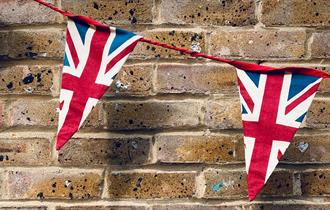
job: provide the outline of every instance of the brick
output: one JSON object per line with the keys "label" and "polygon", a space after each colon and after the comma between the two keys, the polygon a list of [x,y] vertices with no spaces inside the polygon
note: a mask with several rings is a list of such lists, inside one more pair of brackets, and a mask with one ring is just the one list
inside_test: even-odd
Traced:
{"label": "brick", "polygon": [[47,66],[40,65],[42,66],[33,65],[29,66],[23,65],[17,65],[13,66],[5,67],[0,68],[0,94],[35,94],[50,95],[52,91],[53,81],[53,72],[57,72],[61,70],[59,66]]}
{"label": "brick", "polygon": [[328,210],[329,208],[327,204],[323,205],[322,204],[318,205],[312,204],[277,204],[271,203],[273,204],[257,204],[251,205],[251,206],[250,210],[289,210],[287,209],[294,210],[303,210],[301,209],[308,210]]}
{"label": "brick", "polygon": [[[59,105],[58,100],[43,100],[19,99],[10,104],[10,108],[7,108],[7,120],[8,126],[28,126],[51,127],[56,127],[58,120],[58,114],[56,111]],[[85,121],[82,126],[82,128],[93,127],[100,127],[104,124],[103,117],[100,116],[101,104],[97,104]]]}
{"label": "brick", "polygon": [[330,155],[328,151],[330,150],[330,146],[328,138],[328,134],[324,132],[316,132],[318,131],[308,134],[296,135],[296,136],[286,152],[282,159],[284,161],[300,163],[321,163],[330,162]]}
{"label": "brick", "polygon": [[[181,47],[189,49],[191,48],[192,44],[200,46],[201,52],[206,52],[205,45],[205,34],[201,32],[197,32],[196,30],[192,31],[186,31],[174,30],[166,31],[155,30],[151,31],[147,31],[139,33],[146,38],[166,43],[174,46]],[[131,56],[133,58],[141,59],[162,58],[176,58],[180,59],[187,58],[190,56],[183,55],[176,51],[167,49],[153,45],[145,43],[139,43],[136,47]]]}
{"label": "brick", "polygon": [[306,34],[304,30],[287,30],[289,29],[281,30],[235,30],[220,30],[212,32],[210,36],[210,53],[213,55],[218,56],[235,58],[256,59],[299,59],[304,57],[305,51],[304,42],[305,44]]}
{"label": "brick", "polygon": [[206,111],[205,122],[208,127],[214,129],[225,129],[238,128],[242,128],[241,115],[241,111],[240,104],[238,96],[234,98],[222,97],[217,97],[213,99],[215,100],[209,100],[207,103],[206,107]]}
{"label": "brick", "polygon": [[132,165],[147,164],[149,161],[150,163],[149,156],[151,148],[151,138],[135,136],[120,136],[116,137],[114,136],[108,139],[74,139],[66,144],[59,152],[59,156],[58,160],[61,165],[91,166],[94,165]]}
{"label": "brick", "polygon": [[[204,171],[205,183],[205,190],[203,198],[214,199],[246,198],[247,196],[247,186],[246,173],[242,171],[234,170],[236,171],[227,171],[221,170],[209,169]],[[293,183],[294,181],[294,174],[286,171],[275,171],[271,176],[264,187],[261,196],[274,196],[278,197],[291,196],[295,195]]]}
{"label": "brick", "polygon": [[62,59],[64,55],[64,35],[63,30],[59,29],[49,29],[47,30],[24,30],[14,31],[10,33],[10,39],[8,39],[8,58],[18,58],[20,59],[25,58],[57,58]]}
{"label": "brick", "polygon": [[310,196],[329,195],[330,193],[330,170],[324,169],[325,170],[319,169],[321,170],[309,171],[303,172],[301,175],[301,182],[302,194],[306,196]]}
{"label": "brick", "polygon": [[[326,58],[330,57],[330,50],[329,52],[330,45],[329,41],[330,37],[330,33],[328,32],[322,32],[320,33],[313,33],[310,46],[311,50],[311,57],[314,58]],[[329,16],[329,21],[330,19],[330,14]]]}
{"label": "brick", "polygon": [[52,162],[51,159],[51,147],[50,143],[48,139],[18,139],[20,140],[14,139],[0,139],[0,166],[15,166],[44,165],[48,165]]}
{"label": "brick", "polygon": [[256,23],[256,18],[254,13],[255,9],[255,4],[253,0],[241,1],[237,0],[231,1],[224,1],[220,2],[215,0],[207,1],[198,0],[196,1],[188,0],[179,1],[173,0],[161,1],[160,8],[161,23],[184,24],[209,25],[216,25],[214,26],[222,25],[239,26],[252,25]]}
{"label": "brick", "polygon": [[34,200],[38,199],[43,200],[53,199],[76,200],[84,200],[99,199],[101,196],[101,185],[103,181],[101,177],[102,171],[94,169],[92,170],[81,170],[79,171],[72,169],[43,168],[45,169],[37,169],[24,171],[20,170],[6,170],[7,180],[6,186],[7,191],[6,196],[7,199],[21,199]]}
{"label": "brick", "polygon": [[5,112],[6,102],[4,101],[0,101],[0,130],[5,127],[5,122],[6,124],[5,119],[5,115],[6,117]]}
{"label": "brick", "polygon": [[108,191],[110,199],[132,198],[135,199],[165,199],[184,198],[188,198],[192,197],[195,191],[195,180],[196,172],[161,172],[163,171],[155,172],[140,171],[138,172],[114,172],[116,171],[110,173],[107,179],[109,184],[109,187]]}
{"label": "brick", "polygon": [[47,210],[47,207],[0,207],[0,210]]}
{"label": "brick", "polygon": [[111,102],[105,103],[104,110],[105,108],[108,129],[113,130],[121,130],[144,129],[174,128],[187,127],[195,127],[199,125],[202,117],[201,109],[202,105],[199,101],[190,100],[182,101],[166,101],[157,100],[153,101],[137,101],[131,102],[127,101],[123,102]]}
{"label": "brick", "polygon": [[220,205],[216,206],[212,205],[194,205],[188,204],[186,205],[163,205],[155,206],[151,209],[154,210],[178,210],[176,209],[185,210],[243,210],[243,207],[240,205],[231,206],[225,205]]}
{"label": "brick", "polygon": [[[58,22],[63,18],[59,14],[35,2],[27,0],[3,0],[0,5],[0,25],[12,25],[31,24],[50,23],[54,23]],[[48,3],[54,4],[54,0],[47,0]]]}
{"label": "brick", "polygon": [[8,45],[8,39],[9,33],[7,32],[0,32],[0,47],[1,45],[0,52],[0,59],[5,58],[7,58],[9,53],[8,50],[9,52]]}
{"label": "brick", "polygon": [[57,207],[56,210],[91,210],[89,209],[98,210],[144,210],[147,208],[143,207],[139,207],[131,206],[133,207],[127,206],[109,206],[105,207],[97,206],[77,206],[73,207]]}
{"label": "brick", "polygon": [[132,65],[124,65],[117,75],[115,80],[112,84],[109,90],[107,91],[106,96],[141,96],[150,95],[152,90],[152,85],[153,65],[151,64],[136,64]]}
{"label": "brick", "polygon": [[160,162],[171,163],[207,163],[214,164],[230,162],[241,160],[244,160],[244,152],[242,137],[241,135],[236,135],[216,134],[206,135],[196,134],[192,135],[192,133],[182,134],[177,134],[173,133],[171,134],[167,134],[157,135],[155,138],[155,145],[157,152],[157,158]]}
{"label": "brick", "polygon": [[151,23],[153,18],[153,9],[154,0],[125,1],[117,0],[107,1],[109,0],[80,0],[78,4],[76,0],[62,0],[62,7],[64,10],[68,10],[77,14],[85,15],[97,20],[105,22],[108,24],[140,24]]}
{"label": "brick", "polygon": [[307,127],[316,128],[327,128],[329,124],[330,120],[329,116],[330,112],[330,101],[326,99],[320,98],[315,98],[311,105],[307,114],[306,121],[306,125]]}
{"label": "brick", "polygon": [[217,65],[191,65],[169,64],[163,64],[158,66],[157,71],[156,92],[163,93],[195,93],[199,94],[220,93],[237,92],[236,81],[236,77],[235,68],[227,66]]}
{"label": "brick", "polygon": [[267,26],[278,26],[282,25],[289,26],[330,26],[330,2],[326,0],[309,1],[299,0],[288,0],[284,1],[272,0],[266,0],[262,1],[261,22]]}

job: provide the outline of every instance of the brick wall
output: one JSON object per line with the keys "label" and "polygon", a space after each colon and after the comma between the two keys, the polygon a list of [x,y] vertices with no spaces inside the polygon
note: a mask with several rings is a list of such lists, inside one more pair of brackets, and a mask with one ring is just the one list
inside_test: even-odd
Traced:
{"label": "brick wall", "polygon": [[[328,127],[330,120],[330,81],[324,81],[302,127],[281,163],[256,202],[248,203],[239,104],[234,69],[230,66],[201,59],[192,59],[175,52],[140,43],[117,78],[127,89],[117,89],[114,85],[88,119],[79,133],[58,153],[54,148],[61,66],[63,58],[65,19],[56,13],[29,0],[0,0],[0,206],[1,210],[25,209],[72,210],[76,209],[117,210],[202,210],[243,209],[247,210],[270,209],[275,210],[330,209],[330,134]],[[112,0],[47,0],[61,8],[92,17],[105,23],[131,30],[150,38],[183,47],[200,46],[203,52],[228,58],[244,60],[277,66],[288,65],[307,66],[327,70],[330,65],[330,0]]]}

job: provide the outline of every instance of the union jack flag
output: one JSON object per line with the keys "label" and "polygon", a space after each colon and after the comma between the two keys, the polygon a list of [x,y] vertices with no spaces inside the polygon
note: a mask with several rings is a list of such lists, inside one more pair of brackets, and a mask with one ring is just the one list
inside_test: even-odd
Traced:
{"label": "union jack flag", "polygon": [[79,19],[73,19],[69,18],[68,23],[65,48],[65,53],[60,96],[60,108],[58,128],[56,148],[60,149],[73,135],[81,126],[98,101],[104,94],[115,78],[118,72],[121,68],[141,37],[135,34],[118,28],[110,27],[106,27],[92,26]]}
{"label": "union jack flag", "polygon": [[279,161],[286,150],[303,120],[315,95],[322,78],[317,76],[303,75],[304,74],[275,71],[267,73],[263,73],[248,71],[237,69],[238,81],[240,97],[244,135],[246,170],[248,175],[248,187],[250,200],[253,200],[260,191],[274,170]]}

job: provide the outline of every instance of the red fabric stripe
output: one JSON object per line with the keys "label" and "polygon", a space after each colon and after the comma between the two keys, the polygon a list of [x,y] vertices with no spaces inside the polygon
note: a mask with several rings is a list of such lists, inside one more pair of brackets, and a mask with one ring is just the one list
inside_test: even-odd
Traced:
{"label": "red fabric stripe", "polygon": [[320,83],[318,83],[316,84],[302,95],[295,100],[289,105],[286,107],[285,114],[287,114],[292,110],[298,105],[312,95],[316,92],[318,88]]}
{"label": "red fabric stripe", "polygon": [[251,111],[252,113],[254,108],[254,103],[252,99],[248,93],[246,89],[239,78],[238,77],[238,82],[240,89],[240,93],[244,99],[248,106]]}
{"label": "red fabric stripe", "polygon": [[75,66],[77,69],[78,63],[79,65],[79,60],[76,49],[75,47],[71,36],[69,30],[67,32],[67,36],[66,41],[68,45],[71,55],[72,58]]}

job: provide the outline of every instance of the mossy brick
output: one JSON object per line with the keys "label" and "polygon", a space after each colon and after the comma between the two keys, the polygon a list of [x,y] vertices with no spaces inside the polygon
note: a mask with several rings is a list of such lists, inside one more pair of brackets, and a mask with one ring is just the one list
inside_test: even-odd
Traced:
{"label": "mossy brick", "polygon": [[[0,25],[8,25],[43,24],[52,24],[60,22],[63,18],[60,14],[55,12],[36,2],[28,0],[2,0],[0,6]],[[53,4],[55,3],[55,0],[46,0],[46,2]]]}
{"label": "mossy brick", "polygon": [[99,21],[104,22],[108,24],[143,24],[152,23],[153,17],[153,7],[154,1],[152,0],[125,1],[119,0],[114,0],[110,1],[106,0],[79,0],[79,4],[77,0],[62,0],[62,8],[73,12],[77,14],[88,16]]}
{"label": "mossy brick", "polygon": [[252,29],[229,29],[227,30],[215,30],[210,35],[210,53],[216,56],[232,58],[257,59],[274,59],[278,60],[301,59],[305,56],[305,49],[306,31],[298,29],[269,30],[259,29],[260,30]]}
{"label": "mossy brick", "polygon": [[179,24],[189,24],[207,26],[217,26],[221,25],[238,26],[242,26],[253,25],[257,22],[255,14],[255,3],[253,0],[239,1],[241,0],[226,1],[208,0],[210,1],[196,0],[185,0],[181,1],[173,0],[163,0],[160,4],[160,18],[162,23]]}
{"label": "mossy brick", "polygon": [[195,179],[196,173],[194,172],[175,171],[173,172],[162,171],[154,172],[141,171],[137,172],[121,171],[120,172],[112,171],[108,176],[107,180],[108,182],[108,191],[110,199],[164,199],[187,198],[192,198],[195,191]]}
{"label": "mossy brick", "polygon": [[237,92],[236,81],[236,75],[235,68],[229,66],[217,65],[205,65],[199,64],[195,65],[187,64],[161,64],[157,67],[156,76],[156,86],[155,91],[158,93],[181,93],[204,94],[212,94],[216,93],[223,94],[227,94],[233,92]]}
{"label": "mossy brick", "polygon": [[32,166],[49,165],[52,163],[51,154],[52,147],[49,140],[40,138],[41,139],[6,139],[0,138],[0,166]]}
{"label": "mossy brick", "polygon": [[273,0],[263,0],[261,3],[262,7],[261,12],[261,22],[267,26],[305,26],[309,27],[313,26],[322,27],[330,25],[330,2],[327,0],[312,0],[308,1],[302,0],[287,0],[283,1]]}
{"label": "mossy brick", "polygon": [[103,171],[94,169],[92,170],[80,170],[68,169],[46,168],[40,168],[32,170],[19,170],[21,169],[6,170],[6,198],[12,200],[16,199],[35,200],[61,199],[64,200],[85,200],[100,199],[101,195],[101,186],[103,182],[101,175]]}
{"label": "mossy brick", "polygon": [[84,139],[73,139],[66,144],[59,152],[58,157],[58,161],[60,165],[67,166],[91,166],[114,165],[141,165],[145,164],[150,163],[151,145],[151,138],[145,137],[144,136],[140,137],[135,135],[133,136],[112,136],[107,139],[96,139],[92,138]]}

